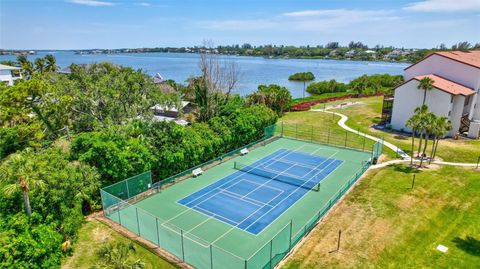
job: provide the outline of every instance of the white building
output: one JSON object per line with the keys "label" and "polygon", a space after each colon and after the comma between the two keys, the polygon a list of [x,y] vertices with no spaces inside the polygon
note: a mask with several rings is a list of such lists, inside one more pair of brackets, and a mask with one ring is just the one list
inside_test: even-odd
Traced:
{"label": "white building", "polygon": [[15,80],[20,79],[22,78],[21,74],[22,73],[18,71],[22,69],[21,68],[0,64],[0,81],[10,86],[12,86],[13,85]]}
{"label": "white building", "polygon": [[404,74],[404,80],[406,81],[395,89],[395,93],[391,118],[390,122],[393,129],[408,131],[412,131],[404,125],[408,119],[414,114],[414,109],[422,105],[424,94],[424,90],[418,89],[419,81],[424,77],[429,77],[434,81],[433,85],[434,89],[427,91],[427,95],[425,103],[428,107],[430,111],[440,116],[446,116],[451,120],[453,129],[448,135],[451,136],[468,130],[469,137],[478,138],[480,127],[480,94],[478,94],[480,87],[480,51],[452,51],[448,52],[436,52],[431,54],[422,60],[406,68]]}

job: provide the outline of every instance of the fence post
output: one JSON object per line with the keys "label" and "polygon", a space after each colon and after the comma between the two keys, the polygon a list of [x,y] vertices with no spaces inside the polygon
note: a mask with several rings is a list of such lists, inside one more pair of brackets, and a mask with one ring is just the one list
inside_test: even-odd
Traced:
{"label": "fence post", "polygon": [[298,140],[298,124],[294,125],[296,126],[295,136]]}
{"label": "fence post", "polygon": [[121,217],[120,212],[120,208],[118,208],[117,211],[118,212],[119,224],[122,226],[121,218],[120,215]]}
{"label": "fence post", "polygon": [[366,134],[364,134],[364,138],[363,143],[362,151],[365,151],[365,146],[366,138]]}
{"label": "fence post", "polygon": [[183,230],[181,228],[181,239],[182,255],[182,261],[185,261],[184,244],[184,242],[183,238],[184,238],[183,234]]}
{"label": "fence post", "polygon": [[272,258],[273,253],[272,255],[273,249],[273,238],[270,242],[270,269],[272,269],[272,263],[273,257]]}
{"label": "fence post", "polygon": [[313,139],[313,125],[311,128],[311,139],[310,139],[312,143]]}
{"label": "fence post", "polygon": [[160,239],[159,235],[158,224],[158,219],[159,218],[155,217],[156,223],[157,237],[157,244],[160,248],[160,242],[159,238]]}
{"label": "fence post", "polygon": [[282,120],[281,125],[281,135],[283,138],[284,132],[284,123]]}
{"label": "fence post", "polygon": [[213,257],[212,244],[210,244],[210,255],[211,269],[213,269]]}
{"label": "fence post", "polygon": [[328,130],[327,143],[327,144],[331,144],[329,143],[330,137],[330,127]]}
{"label": "fence post", "polygon": [[345,141],[344,146],[346,149],[347,145],[347,141],[348,131],[345,131]]}
{"label": "fence post", "polygon": [[244,265],[244,269],[247,269],[247,260],[245,260]]}
{"label": "fence post", "polygon": [[292,246],[292,226],[293,220],[291,220],[290,223],[290,230],[289,245],[289,250],[291,250]]}
{"label": "fence post", "polygon": [[138,215],[138,209],[139,208],[135,207],[136,214],[137,226],[138,234],[140,237],[140,229]]}
{"label": "fence post", "polygon": [[479,155],[477,162],[476,169],[478,169],[480,161],[480,157]]}
{"label": "fence post", "polygon": [[128,183],[128,179],[126,180],[125,181],[127,193],[127,199],[131,198],[130,197]]}

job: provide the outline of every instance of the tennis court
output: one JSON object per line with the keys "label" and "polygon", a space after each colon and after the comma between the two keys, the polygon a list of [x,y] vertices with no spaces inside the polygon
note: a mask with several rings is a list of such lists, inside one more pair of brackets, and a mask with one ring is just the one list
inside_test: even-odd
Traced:
{"label": "tennis court", "polygon": [[234,167],[241,170],[219,180],[188,196],[177,202],[206,215],[217,219],[256,235],[305,195],[309,191],[319,191],[319,182],[338,167],[343,161],[330,158],[326,158],[312,154],[301,153],[286,149],[282,149],[250,165],[244,165],[236,162]]}
{"label": "tennis court", "polygon": [[316,224],[345,193],[367,169],[373,154],[372,149],[364,151],[334,146],[282,136],[274,139],[253,149],[244,156],[237,155],[227,160],[221,158],[218,164],[212,165],[200,176],[178,181],[165,180],[152,185],[150,174],[146,173],[101,190],[105,216],[167,251],[181,260],[197,268],[270,268],[275,266]]}

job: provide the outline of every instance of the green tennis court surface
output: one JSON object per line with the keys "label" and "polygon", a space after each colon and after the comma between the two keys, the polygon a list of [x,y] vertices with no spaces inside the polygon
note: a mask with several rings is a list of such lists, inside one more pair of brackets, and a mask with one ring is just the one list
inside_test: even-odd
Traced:
{"label": "green tennis court surface", "polygon": [[[135,233],[166,250],[180,259],[198,268],[269,268],[275,266],[291,249],[318,221],[361,175],[368,167],[373,154],[371,150],[367,152],[282,137],[252,150],[246,155],[233,158],[212,167],[196,178],[189,178],[166,187],[159,184],[152,186],[149,173],[143,174],[134,179],[136,184],[123,183],[111,186],[102,190],[102,199],[106,216]],[[272,174],[264,175],[254,170],[261,166],[263,174],[267,170]],[[241,163],[244,169],[235,169],[235,163]],[[287,174],[284,179],[280,176]]]}

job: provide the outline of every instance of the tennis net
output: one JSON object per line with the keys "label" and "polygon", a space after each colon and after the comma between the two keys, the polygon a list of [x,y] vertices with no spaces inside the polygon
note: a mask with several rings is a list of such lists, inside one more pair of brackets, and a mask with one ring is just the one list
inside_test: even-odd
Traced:
{"label": "tennis net", "polygon": [[320,183],[315,180],[316,176],[307,180],[301,178],[290,176],[284,175],[280,173],[276,173],[262,168],[261,166],[257,166],[250,164],[249,165],[245,164],[235,161],[234,164],[234,169],[240,170],[240,171],[259,176],[284,183],[299,187],[310,190],[316,191],[320,191]]}

